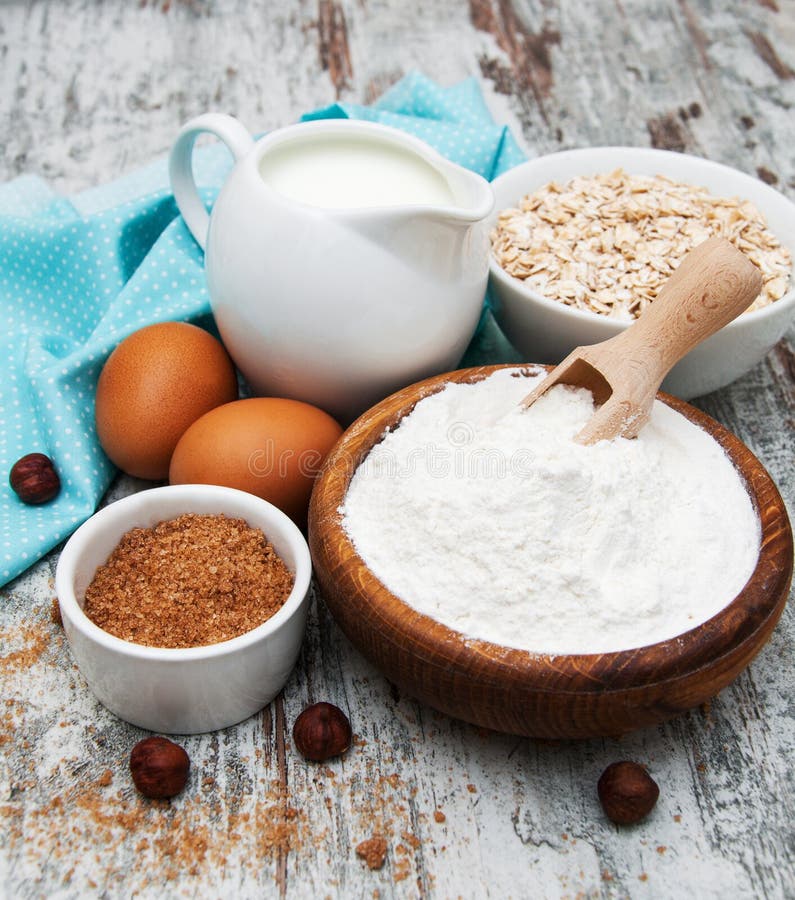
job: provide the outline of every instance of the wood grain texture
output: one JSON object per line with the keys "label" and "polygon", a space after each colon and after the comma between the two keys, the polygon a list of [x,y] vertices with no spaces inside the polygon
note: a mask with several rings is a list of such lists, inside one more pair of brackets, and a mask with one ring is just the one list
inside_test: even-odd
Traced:
{"label": "wood grain texture", "polygon": [[[614,741],[548,742],[498,735],[445,716],[406,696],[350,645],[320,601],[313,606],[304,650],[281,700],[236,728],[184,740],[194,765],[186,793],[167,806],[141,805],[126,776],[126,755],[144,733],[114,718],[92,700],[50,615],[55,552],[3,590],[0,599],[0,822],[0,894],[11,897],[320,897],[549,898],[792,897],[795,892],[795,708],[795,609],[790,602],[765,648],[746,671],[707,707]],[[307,109],[341,100],[367,103],[414,67],[446,85],[470,76],[477,78],[496,119],[510,125],[530,154],[611,143],[680,147],[759,176],[795,198],[795,51],[794,0],[469,0],[337,0],[322,7],[319,0],[155,0],[109,3],[96,0],[8,0],[0,5],[0,179],[36,173],[66,194],[106,182],[165,153],[183,121],[210,108],[235,114],[254,132],[289,124]],[[790,509],[795,510],[793,329],[748,376],[696,404],[740,437],[766,466]],[[625,757],[648,765],[662,792],[649,820],[627,831],[614,828],[600,812],[594,786],[604,766]],[[290,748],[290,726],[305,703],[331,700],[348,712],[359,740],[349,754],[322,767],[306,764]],[[470,364],[517,359],[490,322]],[[377,830],[390,846],[383,870],[369,871],[353,849]],[[120,477],[107,501],[141,489],[144,483]],[[204,853],[184,853],[191,836],[204,842]]]}
{"label": "wood grain texture", "polygon": [[[401,689],[445,713],[483,727],[538,738],[584,738],[613,736],[656,724],[712,699],[749,664],[770,636],[784,608],[792,577],[793,556],[792,535],[784,503],[767,472],[745,446],[715,421],[681,400],[661,394],[661,399],[704,430],[722,446],[743,479],[760,517],[762,533],[759,561],[744,590],[724,610],[700,626],[672,640],[633,650],[595,655],[555,655],[533,654],[470,639],[413,609],[396,596],[371,572],[343,528],[341,510],[352,476],[376,444],[414,408],[419,400],[439,391],[448,383],[476,383],[496,370],[487,366],[436,376],[394,394],[371,409],[349,429],[327,459],[316,484],[311,503],[309,536],[316,576],[330,611],[350,641]],[[759,291],[757,281],[750,299]]]}

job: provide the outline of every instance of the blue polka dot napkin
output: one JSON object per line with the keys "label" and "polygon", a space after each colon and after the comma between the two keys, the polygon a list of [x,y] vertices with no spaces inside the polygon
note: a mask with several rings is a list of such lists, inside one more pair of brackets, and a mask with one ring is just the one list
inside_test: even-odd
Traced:
{"label": "blue polka dot napkin", "polygon": [[[0,501],[0,585],[6,584],[59,543],[93,512],[116,472],[98,444],[94,424],[94,390],[103,361],[120,340],[145,325],[166,320],[193,320],[212,328],[201,253],[177,213],[169,190],[166,160],[160,160],[137,172],[67,199],[58,196],[39,178],[27,175],[0,186],[0,302],[3,377],[0,381],[0,471],[3,483]],[[445,89],[416,72],[399,81],[372,107],[336,104],[305,115],[304,119],[346,117],[373,120],[403,129],[427,141],[447,157],[491,179],[525,158],[507,129],[494,124],[474,78]],[[57,499],[40,507],[23,505],[10,488],[7,475],[19,456],[40,451],[54,458],[63,486]],[[198,151],[194,162],[197,177],[211,199],[231,167],[226,148],[218,145]]]}

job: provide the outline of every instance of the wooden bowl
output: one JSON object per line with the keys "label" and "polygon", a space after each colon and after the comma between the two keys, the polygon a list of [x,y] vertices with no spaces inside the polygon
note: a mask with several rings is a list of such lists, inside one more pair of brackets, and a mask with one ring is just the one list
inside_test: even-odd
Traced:
{"label": "wooden bowl", "polygon": [[658,398],[706,431],[723,447],[744,481],[761,521],[762,536],[759,560],[744,589],[725,609],[704,623],[675,638],[636,649],[609,653],[547,656],[473,640],[412,609],[390,592],[370,571],[343,530],[339,511],[354,471],[387,430],[410,412],[418,400],[443,388],[448,382],[473,382],[488,376],[499,366],[463,370],[431,378],[392,395],[363,415],[347,430],[327,460],[315,486],[310,506],[309,541],[316,574],[329,610],[352,643],[403,691],[447,714],[496,731],[543,738],[579,738],[613,736],[661,722],[711,699],[748,665],[768,639],[784,608],[793,569],[792,533],[783,501],[764,467],[738,439],[711,418],[682,401],[661,393]]}

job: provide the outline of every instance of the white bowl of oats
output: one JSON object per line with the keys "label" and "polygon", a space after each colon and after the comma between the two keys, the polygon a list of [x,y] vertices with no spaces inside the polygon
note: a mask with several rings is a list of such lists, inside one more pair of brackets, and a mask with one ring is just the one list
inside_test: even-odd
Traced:
{"label": "white bowl of oats", "polygon": [[536,158],[513,169],[493,181],[496,203],[491,232],[490,288],[496,320],[510,341],[530,362],[557,363],[577,346],[603,341],[627,327],[645,308],[688,250],[714,233],[729,238],[760,267],[765,282],[762,293],[748,310],[692,351],[671,372],[663,384],[665,391],[687,399],[725,386],[753,368],[780,339],[795,316],[795,280],[792,275],[792,260],[795,255],[795,204],[758,179],[707,159],[661,150],[624,147],[605,147],[565,151]]}

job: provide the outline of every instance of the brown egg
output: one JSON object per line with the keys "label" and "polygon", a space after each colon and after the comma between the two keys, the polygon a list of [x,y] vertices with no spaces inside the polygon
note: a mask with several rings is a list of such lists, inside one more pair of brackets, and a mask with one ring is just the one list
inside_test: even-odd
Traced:
{"label": "brown egg", "polygon": [[284,511],[301,527],[305,525],[313,481],[324,459],[343,431],[336,421],[320,409],[296,400],[269,398],[251,398],[230,403],[208,412],[187,429],[176,447],[171,462],[169,478],[171,484],[204,483],[238,488],[264,498]]}
{"label": "brown egg", "polygon": [[165,479],[168,475],[170,459],[174,449],[185,430],[202,415],[217,406],[235,400],[238,394],[236,376],[233,364],[221,343],[201,328],[186,323],[166,322],[146,327],[125,338],[109,356],[100,375],[97,387],[95,417],[98,436],[102,447],[113,462],[127,474],[148,479]]}

